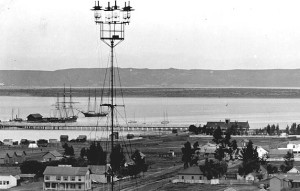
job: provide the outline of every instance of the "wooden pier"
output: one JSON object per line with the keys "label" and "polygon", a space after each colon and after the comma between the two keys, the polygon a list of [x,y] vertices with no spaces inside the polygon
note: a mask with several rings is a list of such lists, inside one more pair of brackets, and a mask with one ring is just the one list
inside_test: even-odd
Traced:
{"label": "wooden pier", "polygon": [[[99,126],[93,125],[83,125],[68,123],[38,123],[16,122],[0,122],[0,129],[7,129],[14,130],[18,129],[39,130],[64,130],[85,131],[110,131],[112,127],[100,125]],[[174,131],[172,130],[184,131],[188,130],[188,127],[184,126],[168,126],[150,125],[148,126],[144,124],[140,125],[136,124],[133,126],[117,126],[113,128],[117,131]]]}

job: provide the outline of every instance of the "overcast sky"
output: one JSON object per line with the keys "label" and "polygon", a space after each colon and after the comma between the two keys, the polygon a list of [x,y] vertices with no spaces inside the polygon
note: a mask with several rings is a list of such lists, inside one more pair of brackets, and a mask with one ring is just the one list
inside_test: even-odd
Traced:
{"label": "overcast sky", "polygon": [[[118,67],[147,68],[214,69],[269,69],[286,68],[290,69],[299,68],[300,60],[300,2],[294,1],[258,0],[136,0],[131,0],[131,5],[136,9],[132,14],[132,19],[130,25],[126,27],[125,41],[116,47]],[[0,0],[0,69],[16,69],[53,70],[69,68],[93,68],[106,66],[109,48],[99,41],[99,26],[95,25],[92,11],[90,10],[94,4],[94,0]],[[101,4],[106,5],[108,1],[100,1]],[[122,6],[125,1],[118,1]]]}

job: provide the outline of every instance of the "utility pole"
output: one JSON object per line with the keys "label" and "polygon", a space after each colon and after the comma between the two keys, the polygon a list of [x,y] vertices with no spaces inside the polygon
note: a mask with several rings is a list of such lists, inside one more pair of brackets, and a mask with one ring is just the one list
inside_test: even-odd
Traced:
{"label": "utility pole", "polygon": [[[100,40],[110,47],[111,51],[111,58],[110,75],[111,73],[110,80],[110,104],[101,104],[102,106],[106,106],[110,107],[111,113],[110,111],[111,127],[111,153],[114,146],[114,110],[116,106],[114,102],[114,96],[115,98],[114,89],[114,48],[124,40],[125,25],[130,23],[131,13],[133,10],[131,6],[129,1],[127,6],[126,1],[124,7],[120,9],[118,5],[116,0],[114,5],[110,5],[110,2],[108,2],[108,6],[103,9],[99,4],[99,1],[95,2],[95,6],[91,9],[94,13],[95,22],[100,25]],[[111,176],[111,190],[115,189],[114,188],[114,173],[112,169],[110,176]],[[105,14],[105,19],[103,19],[102,14],[103,10]],[[124,14],[120,17],[121,12]]]}

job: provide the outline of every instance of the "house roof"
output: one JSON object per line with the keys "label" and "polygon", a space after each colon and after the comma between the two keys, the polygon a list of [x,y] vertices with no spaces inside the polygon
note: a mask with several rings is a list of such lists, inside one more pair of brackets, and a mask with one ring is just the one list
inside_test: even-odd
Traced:
{"label": "house roof", "polygon": [[57,151],[55,150],[51,150],[53,151],[50,151],[44,154],[43,156],[44,156],[49,153],[53,155],[55,157],[63,157],[63,155]]}
{"label": "house roof", "polygon": [[295,170],[300,171],[300,167],[299,166],[295,166],[286,173],[294,173],[289,171],[292,171],[293,169],[297,169]]}
{"label": "house roof", "polygon": [[92,174],[103,174],[107,171],[108,167],[105,165],[89,165],[88,167],[90,170]]}
{"label": "house roof", "polygon": [[27,118],[31,116],[31,117],[38,118],[42,118],[43,116],[41,114],[37,113],[35,114],[31,114],[27,116]]}
{"label": "house roof", "polygon": [[179,172],[178,174],[180,175],[184,175],[188,174],[189,175],[201,175],[204,173],[200,170],[199,166],[193,166],[188,168],[187,168],[180,171]]}
{"label": "house roof", "polygon": [[19,177],[22,178],[33,178],[37,175],[35,174],[19,174]]}
{"label": "house roof", "polygon": [[289,141],[288,144],[300,144],[300,141]]}
{"label": "house roof", "polygon": [[80,135],[76,138],[79,139],[86,139],[88,137],[85,135]]}
{"label": "house roof", "polygon": [[53,175],[70,176],[82,176],[86,175],[87,171],[88,171],[88,167],[78,167],[60,166],[47,166],[43,174],[46,175]]}
{"label": "house roof", "polygon": [[281,150],[277,149],[270,149],[269,151],[269,155],[286,155],[288,151],[289,152],[292,152],[292,149],[279,149]]}

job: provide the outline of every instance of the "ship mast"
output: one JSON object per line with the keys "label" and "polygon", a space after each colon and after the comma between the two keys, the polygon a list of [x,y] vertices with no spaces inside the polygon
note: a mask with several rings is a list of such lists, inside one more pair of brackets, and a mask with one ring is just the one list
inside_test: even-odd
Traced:
{"label": "ship mast", "polygon": [[[116,46],[124,40],[124,35],[125,25],[130,23],[131,11],[133,11],[129,1],[127,6],[125,1],[125,6],[121,9],[117,5],[117,1],[115,1],[115,4],[111,6],[109,1],[108,6],[104,9],[99,5],[99,1],[95,1],[95,5],[92,10],[94,12],[95,22],[100,25],[100,40],[110,47],[111,56],[110,69],[110,104],[101,104],[102,106],[106,106],[110,107],[111,127],[111,153],[114,146],[114,110],[116,106],[114,102],[115,93],[114,90],[114,64],[113,60],[114,58],[114,47]],[[111,190],[113,191],[114,187],[114,173],[112,169],[111,174]],[[103,10],[105,13],[105,19],[102,19],[102,14]],[[120,17],[120,12],[123,12],[123,17]]]}

